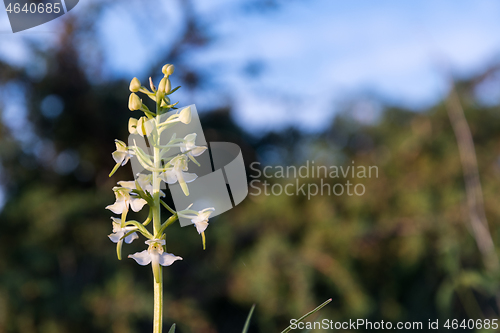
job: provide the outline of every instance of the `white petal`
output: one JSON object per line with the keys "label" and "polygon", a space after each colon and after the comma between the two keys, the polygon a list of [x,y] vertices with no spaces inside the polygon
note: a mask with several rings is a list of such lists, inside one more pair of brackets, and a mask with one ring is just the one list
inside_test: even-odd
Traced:
{"label": "white petal", "polygon": [[193,134],[189,134],[184,137],[184,140],[188,143],[193,143],[194,145],[197,135],[196,133],[191,133]]}
{"label": "white petal", "polygon": [[182,172],[182,176],[185,182],[188,183],[189,183],[195,180],[198,176],[194,173],[192,173]]}
{"label": "white petal", "polygon": [[119,185],[125,188],[130,189],[136,189],[136,186],[135,181],[119,181],[118,184]]}
{"label": "white petal", "polygon": [[117,201],[113,204],[106,207],[104,208],[111,210],[113,213],[118,214],[122,214],[122,213],[126,208],[126,202],[123,200],[119,201]]}
{"label": "white petal", "polygon": [[182,258],[169,253],[162,253],[161,255],[160,253],[159,263],[163,266],[169,266],[174,262],[178,260],[182,260]]}
{"label": "white petal", "polygon": [[116,232],[109,235],[108,236],[111,241],[115,243],[119,243],[117,242],[123,237],[124,233],[123,231],[118,231],[120,232]]}
{"label": "white petal", "polygon": [[130,202],[130,206],[133,211],[136,212],[140,211],[147,202],[144,199],[140,198],[131,198]]}
{"label": "white petal", "polygon": [[133,242],[133,240],[140,238],[139,237],[136,232],[135,232],[131,234],[126,237],[125,236],[125,241],[128,245],[129,244]]}
{"label": "white petal", "polygon": [[177,183],[177,176],[174,170],[168,170],[164,172],[159,176],[168,184],[174,184],[176,181]]}
{"label": "white petal", "polygon": [[191,150],[190,154],[196,157],[197,156],[201,155],[207,148],[208,147],[200,146],[198,147],[196,147]]}
{"label": "white petal", "polygon": [[194,223],[199,234],[200,234],[206,230],[209,224],[207,221],[202,221]]}
{"label": "white petal", "polygon": [[143,250],[145,251],[134,253],[136,254],[130,255],[128,257],[133,259],[139,264],[143,266],[148,265],[151,261],[152,260],[151,256],[147,250]]}
{"label": "white petal", "polygon": [[112,156],[116,163],[123,163],[126,157],[127,157],[127,153],[122,151],[118,151],[118,150],[114,152],[113,151]]}
{"label": "white petal", "polygon": [[122,166],[126,164],[129,160],[130,158],[130,154],[127,153],[122,163]]}

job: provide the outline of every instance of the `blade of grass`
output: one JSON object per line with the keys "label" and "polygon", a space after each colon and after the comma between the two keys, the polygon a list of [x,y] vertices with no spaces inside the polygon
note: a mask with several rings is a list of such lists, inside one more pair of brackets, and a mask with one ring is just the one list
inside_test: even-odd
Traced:
{"label": "blade of grass", "polygon": [[242,333],[247,333],[248,331],[251,319],[252,316],[255,308],[255,304],[254,304],[251,309],[246,320]]}
{"label": "blade of grass", "polygon": [[169,331],[167,332],[170,333],[175,333],[176,326],[175,322],[171,327]]}
{"label": "blade of grass", "polygon": [[[317,307],[313,310],[307,313],[298,319],[296,323],[298,323],[300,322],[310,315],[311,315],[323,308],[325,306],[333,300],[331,299],[329,299]],[[284,330],[280,333],[286,333],[292,330],[292,326],[290,325]]]}

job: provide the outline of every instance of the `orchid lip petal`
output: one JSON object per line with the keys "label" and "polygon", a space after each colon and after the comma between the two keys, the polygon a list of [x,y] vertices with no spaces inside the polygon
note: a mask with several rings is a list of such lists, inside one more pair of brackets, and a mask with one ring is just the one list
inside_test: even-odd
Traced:
{"label": "orchid lip petal", "polygon": [[147,202],[147,201],[141,198],[131,198],[130,202],[130,206],[133,211],[135,212],[139,212]]}
{"label": "orchid lip petal", "polygon": [[131,234],[126,237],[125,238],[125,242],[128,244],[132,243],[134,240],[139,238],[139,237],[136,232],[135,232]]}
{"label": "orchid lip petal", "polygon": [[133,259],[140,265],[144,266],[149,264],[152,260],[150,253],[149,254],[148,250],[143,250],[145,251],[134,253],[136,254],[129,255],[128,257]]}
{"label": "orchid lip petal", "polygon": [[169,266],[174,262],[178,260],[183,260],[183,258],[178,256],[176,256],[170,253],[163,253],[159,255],[159,264],[163,266]]}
{"label": "orchid lip petal", "polygon": [[122,212],[126,209],[126,205],[127,206],[125,201],[116,201],[114,204],[106,206],[105,209],[108,209],[112,211],[113,213],[118,214],[122,214]]}

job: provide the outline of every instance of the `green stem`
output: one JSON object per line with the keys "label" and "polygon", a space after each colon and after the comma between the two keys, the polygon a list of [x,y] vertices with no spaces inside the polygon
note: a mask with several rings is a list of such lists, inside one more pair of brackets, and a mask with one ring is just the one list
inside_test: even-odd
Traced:
{"label": "green stem", "polygon": [[[153,329],[153,333],[162,333],[163,295],[162,265],[159,265],[159,282],[153,277],[154,289],[154,310]],[[160,200],[160,186],[159,171],[152,171],[154,208],[153,206],[153,234],[156,235],[161,227],[161,216],[160,211],[161,207]],[[160,149],[156,147],[153,148],[154,154],[154,167],[158,169],[160,166]],[[156,118],[156,122],[159,123],[160,119],[159,114]],[[157,114],[158,112],[158,102],[157,104]],[[159,134],[157,137],[159,143]]]}
{"label": "green stem", "polygon": [[157,284],[153,277],[154,285],[154,314],[153,329],[153,333],[162,333],[162,329],[163,297],[163,290],[162,267],[160,264],[159,272],[160,282]]}

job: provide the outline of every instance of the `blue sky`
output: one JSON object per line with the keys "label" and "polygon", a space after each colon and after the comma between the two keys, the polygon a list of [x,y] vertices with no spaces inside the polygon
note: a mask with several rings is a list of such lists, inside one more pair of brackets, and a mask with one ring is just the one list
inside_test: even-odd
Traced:
{"label": "blue sky", "polygon": [[[198,12],[203,14],[217,39],[210,47],[190,54],[187,61],[199,68],[214,68],[214,89],[201,92],[195,96],[178,95],[185,104],[195,103],[201,111],[226,100],[215,93],[225,90],[235,104],[235,120],[250,130],[268,130],[293,125],[308,131],[322,129],[334,115],[342,101],[363,93],[379,95],[390,101],[418,109],[432,104],[445,94],[447,89],[442,70],[445,63],[455,74],[467,76],[479,71],[500,57],[500,2],[492,0],[465,1],[461,0],[431,1],[329,1],[325,0],[291,1],[278,10],[265,13],[245,13],[239,2],[226,0],[206,1],[198,0],[195,7]],[[157,1],[129,0],[114,3],[96,23],[96,27],[100,32],[99,43],[106,45],[105,60],[108,76],[128,78],[143,75],[148,63],[154,60],[169,44],[182,27],[176,1]],[[57,30],[58,20],[25,32],[14,35],[6,33],[0,34],[0,55],[20,63],[29,61],[29,55],[23,55],[22,42],[24,38],[38,39],[48,44],[56,42],[50,32]],[[243,74],[248,61],[263,63],[263,72],[255,79]],[[82,1],[69,15],[83,15],[87,6],[96,0]],[[8,30],[5,11],[0,13],[0,30]],[[147,43],[140,37],[148,33]]]}

